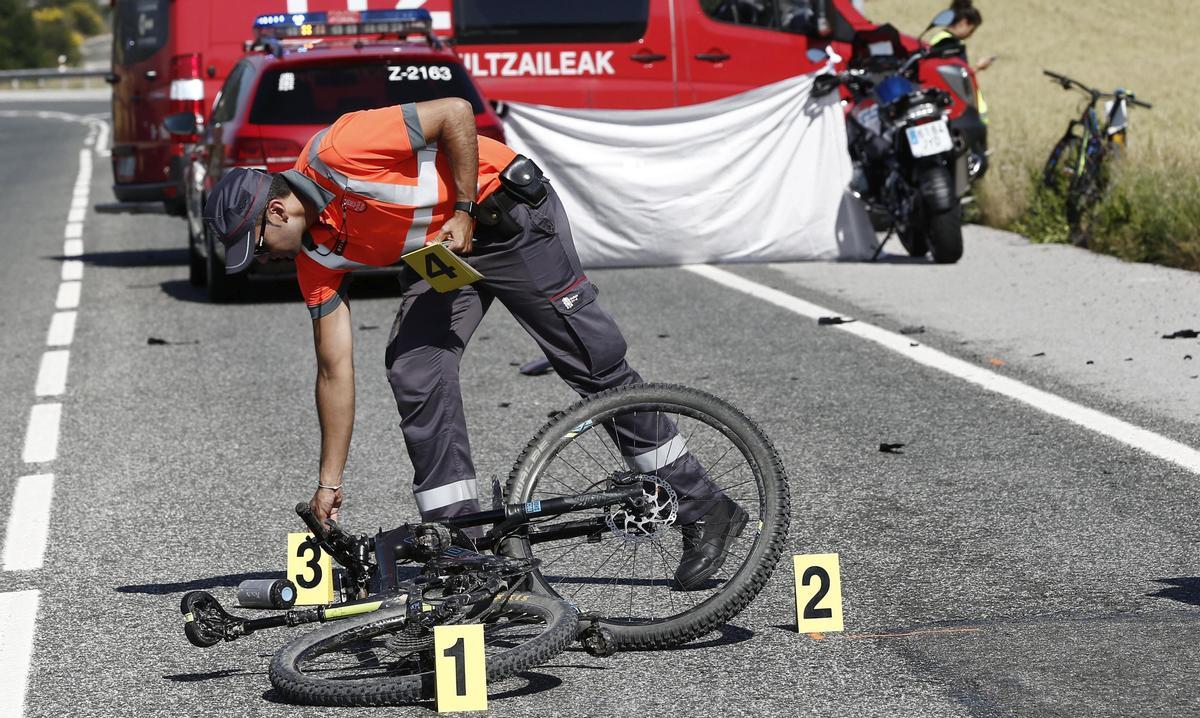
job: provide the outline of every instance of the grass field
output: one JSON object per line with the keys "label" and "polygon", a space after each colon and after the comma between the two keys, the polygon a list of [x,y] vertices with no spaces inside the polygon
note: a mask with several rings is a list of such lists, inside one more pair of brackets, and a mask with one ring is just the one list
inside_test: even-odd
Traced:
{"label": "grass field", "polygon": [[[967,43],[972,63],[994,54],[998,60],[979,77],[989,108],[992,170],[978,191],[984,221],[995,226],[1023,229],[1044,242],[1067,237],[1065,230],[1056,235],[1048,224],[1029,217],[1030,202],[1035,202],[1030,170],[1040,167],[1054,143],[1081,108],[1081,93],[1065,92],[1040,73],[1047,68],[1107,91],[1122,86],[1155,106],[1152,110],[1132,109],[1128,151],[1122,166],[1116,169],[1110,198],[1095,211],[1092,247],[1136,261],[1152,261],[1200,270],[1200,84],[1193,80],[1196,36],[1200,36],[1200,4],[1192,0],[1088,0],[1084,2],[1050,2],[1043,0],[975,0],[985,22]],[[890,22],[907,35],[920,33],[936,13],[948,5],[947,0],[866,0],[867,15],[877,22]]]}

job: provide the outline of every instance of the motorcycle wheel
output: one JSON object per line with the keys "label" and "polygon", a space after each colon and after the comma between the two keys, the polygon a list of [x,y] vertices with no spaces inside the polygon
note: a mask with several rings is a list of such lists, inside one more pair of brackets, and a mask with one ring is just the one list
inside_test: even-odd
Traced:
{"label": "motorcycle wheel", "polygon": [[906,227],[897,231],[898,238],[910,257],[921,257],[929,253],[929,246],[925,235],[923,218],[918,217]]}
{"label": "motorcycle wheel", "polygon": [[963,251],[962,228],[962,216],[961,207],[955,207],[945,212],[928,215],[928,239],[933,261],[938,264],[951,264],[956,262],[961,258]]}

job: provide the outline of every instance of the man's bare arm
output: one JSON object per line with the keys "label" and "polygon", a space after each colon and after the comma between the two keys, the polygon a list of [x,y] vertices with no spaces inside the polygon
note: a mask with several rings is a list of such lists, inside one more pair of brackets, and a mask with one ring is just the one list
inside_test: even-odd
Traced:
{"label": "man's bare arm", "polygon": [[[424,138],[430,143],[436,142],[446,154],[453,174],[457,201],[475,201],[478,190],[478,143],[474,112],[469,102],[460,98],[445,98],[415,104]],[[456,212],[454,216],[446,222],[435,241],[451,240],[450,250],[464,254],[470,252],[474,220],[464,212]]]}
{"label": "man's bare arm", "polygon": [[319,483],[310,504],[319,522],[328,517],[336,520],[344,492],[320,487],[340,487],[349,451],[355,414],[355,391],[351,315],[347,304],[342,303],[331,313],[313,321],[314,342],[317,364],[315,395],[321,433],[321,445]]}

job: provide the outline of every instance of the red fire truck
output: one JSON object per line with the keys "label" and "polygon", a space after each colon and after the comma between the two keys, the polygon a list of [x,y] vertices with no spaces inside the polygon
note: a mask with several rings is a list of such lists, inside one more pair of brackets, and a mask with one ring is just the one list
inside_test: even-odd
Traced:
{"label": "red fire truck", "polygon": [[253,19],[260,14],[420,7],[431,12],[435,32],[451,41],[487,98],[571,107],[661,108],[713,100],[818,69],[805,50],[832,45],[839,55],[848,56],[854,31],[874,26],[854,8],[852,0],[605,0],[601,2],[462,0],[114,0],[113,171],[119,200],[165,200],[171,210],[182,211],[180,176],[185,139],[171,138],[162,127],[162,118],[186,110],[204,119],[228,71],[242,55]]}
{"label": "red fire truck", "polygon": [[[253,38],[252,28],[256,16],[271,13],[303,13],[308,3],[295,0],[112,0],[114,34],[111,82],[113,137],[112,160],[115,196],[122,201],[164,201],[169,213],[184,214],[181,165],[188,138],[171,137],[163,127],[163,118],[181,112],[190,112],[205,120],[216,95],[234,64],[245,54],[245,43]],[[330,0],[344,9],[394,9],[396,0]],[[441,24],[448,24],[448,18],[440,15]]]}
{"label": "red fire truck", "polygon": [[656,108],[707,102],[818,69],[805,55],[809,47],[848,49],[854,30],[874,25],[855,10],[851,0],[609,0],[598,2],[452,0],[452,30],[458,52],[489,98],[571,107]]}

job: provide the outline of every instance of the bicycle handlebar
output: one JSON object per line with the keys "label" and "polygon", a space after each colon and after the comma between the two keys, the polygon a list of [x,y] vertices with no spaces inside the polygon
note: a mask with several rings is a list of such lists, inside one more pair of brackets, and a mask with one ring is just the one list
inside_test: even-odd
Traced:
{"label": "bicycle handlebar", "polygon": [[319,541],[323,541],[326,537],[327,530],[317,521],[315,516],[311,509],[307,503],[297,503],[295,510],[298,516],[300,516],[311,532]]}
{"label": "bicycle handlebar", "polygon": [[1113,93],[1108,93],[1089,87],[1078,81],[1063,75],[1044,69],[1043,74],[1053,79],[1065,89],[1069,89],[1073,86],[1090,95],[1094,100],[1103,99],[1124,99],[1132,104],[1148,109],[1152,109],[1152,104],[1137,100],[1134,94],[1119,90]]}

